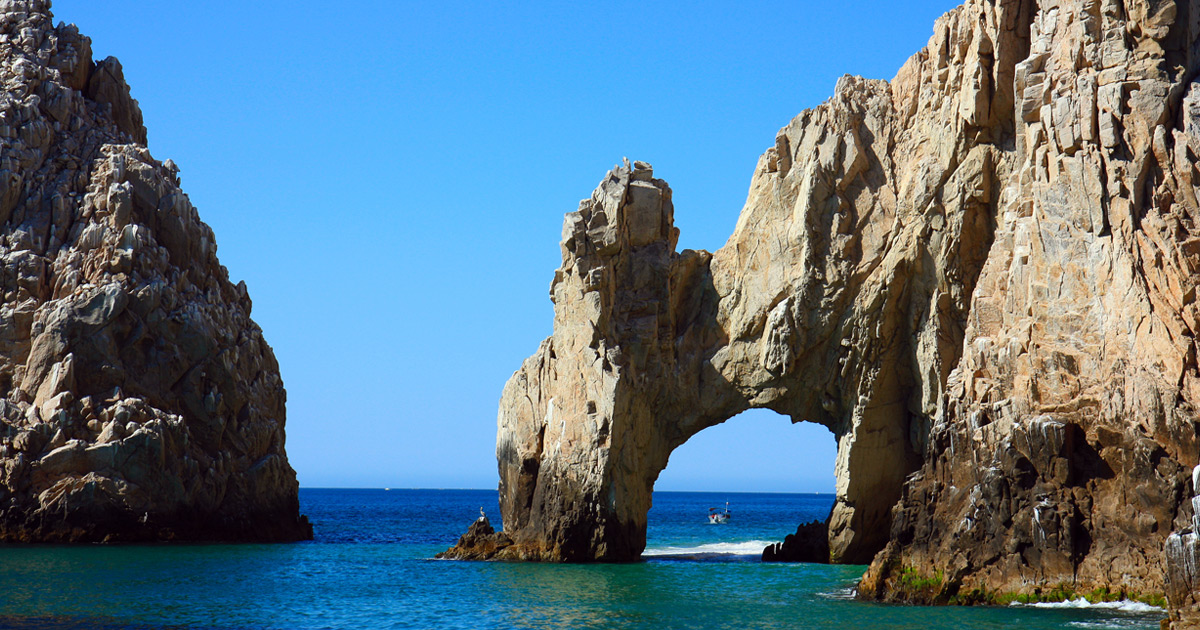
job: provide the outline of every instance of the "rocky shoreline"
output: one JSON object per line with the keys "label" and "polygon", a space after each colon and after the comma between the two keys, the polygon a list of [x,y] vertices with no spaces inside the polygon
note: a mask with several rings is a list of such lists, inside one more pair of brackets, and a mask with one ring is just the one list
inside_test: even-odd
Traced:
{"label": "rocky shoreline", "polygon": [[[504,386],[497,435],[503,533],[481,517],[443,558],[628,562],[641,556],[652,489],[671,452],[698,432],[755,407],[826,426],[839,442],[832,516],[763,551],[764,559],[871,563],[858,591],[864,599],[920,603],[998,604],[1082,595],[1169,604],[1173,628],[1200,627],[1200,467],[1200,168],[1200,0],[969,0],[939,20],[929,43],[889,82],[844,76],[829,101],[794,118],[759,160],[735,233],[720,251],[678,251],[671,187],[644,161],[618,164],[563,222],[561,265],[551,282],[555,330]],[[70,25],[54,26],[48,0],[7,0],[0,20],[0,359],[0,542],[275,541],[312,538],[283,445],[286,394],[272,350],[251,318],[250,292],[218,262],[215,237],[182,190],[177,166],[151,156],[141,114],[116,59],[92,60],[91,42]]]}

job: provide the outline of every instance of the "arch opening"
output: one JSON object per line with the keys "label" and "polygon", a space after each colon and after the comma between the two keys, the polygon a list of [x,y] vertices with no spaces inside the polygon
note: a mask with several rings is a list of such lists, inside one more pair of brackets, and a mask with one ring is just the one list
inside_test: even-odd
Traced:
{"label": "arch opening", "polygon": [[[711,561],[744,561],[763,557],[763,551],[797,532],[797,524],[820,523],[822,538],[834,501],[837,439],[827,427],[813,422],[792,422],[790,418],[767,409],[749,409],[720,424],[699,431],[670,454],[669,461],[654,483],[651,507],[647,516],[646,548],[641,555],[645,559],[680,558]],[[828,544],[824,543],[824,558],[804,557],[803,561],[828,562]],[[727,508],[730,518],[711,521],[710,514],[724,515]]]}
{"label": "arch opening", "polygon": [[667,467],[660,472],[654,488],[656,492],[808,493],[833,494],[835,489],[834,470],[837,448],[836,436],[825,426],[811,422],[793,423],[791,419],[768,409],[749,409],[719,424],[700,431],[670,454]]}

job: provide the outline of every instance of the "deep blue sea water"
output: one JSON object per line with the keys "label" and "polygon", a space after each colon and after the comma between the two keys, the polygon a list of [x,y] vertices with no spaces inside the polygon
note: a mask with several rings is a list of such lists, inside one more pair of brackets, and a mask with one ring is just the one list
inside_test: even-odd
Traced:
{"label": "deep blue sea water", "polygon": [[[757,557],[765,543],[779,540],[801,522],[827,516],[831,495],[704,493],[655,493],[645,562],[622,565],[548,565],[438,561],[432,556],[452,544],[484,507],[498,527],[496,491],[424,490],[301,490],[302,508],[315,524],[314,542],[271,545],[125,545],[0,547],[0,628],[44,629],[133,628],[152,630],[184,628],[227,629],[425,628],[783,629],[788,628],[940,629],[1157,628],[1162,612],[1083,608],[977,608],[888,606],[855,602],[848,595],[864,567],[758,563]],[[707,524],[707,507],[723,506],[728,500],[735,517],[725,525]]]}

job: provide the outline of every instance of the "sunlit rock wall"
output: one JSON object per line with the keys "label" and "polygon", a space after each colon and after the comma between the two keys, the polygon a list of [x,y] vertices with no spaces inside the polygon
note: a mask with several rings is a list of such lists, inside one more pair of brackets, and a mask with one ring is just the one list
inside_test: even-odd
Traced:
{"label": "sunlit rock wall", "polygon": [[860,589],[865,597],[934,602],[998,601],[1019,594],[1035,597],[1061,586],[1153,599],[1166,593],[1164,547],[1170,532],[1190,525],[1197,453],[1199,227],[1200,84],[1194,82],[1198,61],[1199,3],[1164,0],[971,0],[937,21],[930,43],[907,62],[891,82],[843,77],[829,101],[794,118],[760,160],[734,234],[718,252],[674,252],[670,205],[646,202],[645,185],[669,200],[668,189],[639,165],[618,167],[565,223],[563,264],[554,278],[555,332],[509,381],[500,404],[498,451],[508,557],[548,560],[628,560],[642,549],[650,491],[671,450],[696,432],[755,406],[828,426],[838,439],[837,500],[828,526],[833,560],[873,563]]}
{"label": "sunlit rock wall", "polygon": [[298,512],[297,481],[284,452],[285,393],[274,355],[250,317],[251,301],[244,283],[232,284],[216,256],[216,239],[181,189],[174,163],[156,161],[148,151],[141,113],[114,57],[93,63],[90,42],[72,25],[53,26],[48,1],[8,0],[0,4],[0,262],[0,533],[0,541],[227,540],[290,540],[311,537],[311,528]]}

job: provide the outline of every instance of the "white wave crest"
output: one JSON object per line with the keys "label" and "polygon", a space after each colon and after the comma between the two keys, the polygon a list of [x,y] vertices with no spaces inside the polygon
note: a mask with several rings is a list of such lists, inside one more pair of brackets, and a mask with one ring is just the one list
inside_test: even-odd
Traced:
{"label": "white wave crest", "polygon": [[838,600],[854,600],[856,593],[856,587],[852,586],[838,589],[828,592],[821,592],[817,593],[817,596],[827,599]]}
{"label": "white wave crest", "polygon": [[1093,621],[1073,621],[1066,624],[1067,627],[1076,628],[1082,628],[1090,630],[1120,630],[1124,628],[1136,628],[1143,629],[1147,628],[1146,620],[1139,615],[1138,617],[1120,618],[1111,618],[1103,620]]}
{"label": "white wave crest", "polygon": [[712,543],[689,547],[679,547],[673,546],[649,548],[642,552],[642,557],[710,556],[760,556],[766,546],[773,544],[771,541],[751,540],[753,541]]}
{"label": "white wave crest", "polygon": [[1024,604],[1014,601],[1013,606],[1026,606],[1040,608],[1100,609],[1113,610],[1134,613],[1152,613],[1166,612],[1163,608],[1136,601],[1127,600],[1093,603],[1081,597],[1074,600],[1066,600],[1059,602],[1040,602],[1028,604]]}

